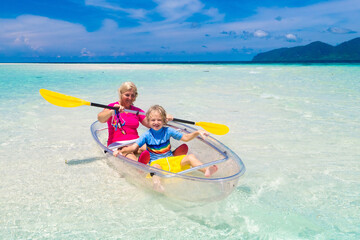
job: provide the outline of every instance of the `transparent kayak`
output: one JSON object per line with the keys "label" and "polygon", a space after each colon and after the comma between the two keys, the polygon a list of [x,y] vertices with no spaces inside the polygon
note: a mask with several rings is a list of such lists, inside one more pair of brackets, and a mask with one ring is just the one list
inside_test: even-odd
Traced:
{"label": "transparent kayak", "polygon": [[[140,187],[152,190],[154,189],[152,176],[150,178],[150,172],[160,177],[163,188],[160,193],[168,197],[193,202],[200,202],[221,200],[227,197],[238,185],[239,179],[245,172],[245,166],[239,157],[231,150],[223,144],[210,136],[205,140],[199,137],[186,143],[189,148],[188,154],[193,153],[203,164],[203,165],[185,170],[177,173],[170,172],[152,167],[132,160],[123,156],[114,157],[112,150],[106,147],[108,133],[107,128],[107,124],[96,121],[91,126],[91,132],[94,139],[105,154],[110,165],[130,182]],[[168,126],[184,133],[196,131],[197,129],[181,123],[169,122]],[[198,170],[215,164],[218,166],[218,171],[210,177],[205,177],[203,173]],[[172,151],[184,142],[171,139]]]}

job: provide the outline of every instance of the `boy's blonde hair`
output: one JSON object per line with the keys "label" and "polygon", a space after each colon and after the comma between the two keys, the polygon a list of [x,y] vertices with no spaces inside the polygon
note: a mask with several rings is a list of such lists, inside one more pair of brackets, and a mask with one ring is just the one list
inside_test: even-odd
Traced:
{"label": "boy's blonde hair", "polygon": [[159,105],[154,105],[150,107],[146,113],[146,117],[149,121],[150,119],[150,117],[151,113],[156,112],[158,112],[161,116],[163,123],[165,124],[167,123],[167,119],[166,117],[167,115],[165,109]]}
{"label": "boy's blonde hair", "polygon": [[122,83],[122,84],[118,90],[119,96],[121,101],[121,94],[122,94],[128,91],[132,90],[135,94],[135,98],[134,102],[135,101],[138,95],[137,89],[136,85],[132,82],[128,81],[130,82],[126,82]]}

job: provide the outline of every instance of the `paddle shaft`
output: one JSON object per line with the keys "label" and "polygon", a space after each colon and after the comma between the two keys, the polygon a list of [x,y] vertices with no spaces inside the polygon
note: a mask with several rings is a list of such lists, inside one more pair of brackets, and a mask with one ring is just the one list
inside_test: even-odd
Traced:
{"label": "paddle shaft", "polygon": [[[96,103],[92,103],[91,101],[90,105],[93,106],[102,108],[106,108],[114,110],[118,110],[120,108],[111,106]],[[192,121],[184,120],[176,118],[173,118],[173,121],[189,124],[195,125],[196,123]],[[145,113],[137,111],[132,110],[124,109],[124,111],[136,114],[145,115]]]}
{"label": "paddle shaft", "polygon": [[91,101],[90,105],[93,106],[97,107],[110,109],[114,110],[118,110],[119,108],[118,107],[114,107],[106,105],[96,103],[92,103]]}
{"label": "paddle shaft", "polygon": [[173,118],[173,121],[184,123],[195,125],[196,123],[192,121],[184,120],[176,118]]}
{"label": "paddle shaft", "polygon": [[[111,106],[95,103],[90,103],[91,107],[92,106],[103,108],[106,108],[114,110],[118,110],[120,108],[118,107]],[[123,110],[126,112],[128,112],[133,113],[139,115],[145,115],[145,113],[138,111],[131,110],[125,109]]]}

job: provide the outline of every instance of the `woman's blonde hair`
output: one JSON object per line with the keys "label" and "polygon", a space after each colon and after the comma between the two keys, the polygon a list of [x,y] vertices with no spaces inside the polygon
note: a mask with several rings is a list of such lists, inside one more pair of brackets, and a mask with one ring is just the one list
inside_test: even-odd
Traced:
{"label": "woman's blonde hair", "polygon": [[122,83],[122,84],[118,90],[119,96],[121,101],[121,94],[125,93],[125,92],[133,90],[131,91],[133,91],[135,95],[135,100],[133,101],[135,101],[138,95],[137,89],[136,85],[132,82],[126,82]]}
{"label": "woman's blonde hair", "polygon": [[152,112],[158,112],[161,116],[163,123],[165,124],[167,123],[167,119],[166,117],[167,115],[165,109],[159,105],[154,105],[150,107],[146,113],[146,117],[149,121],[150,120],[150,116]]}

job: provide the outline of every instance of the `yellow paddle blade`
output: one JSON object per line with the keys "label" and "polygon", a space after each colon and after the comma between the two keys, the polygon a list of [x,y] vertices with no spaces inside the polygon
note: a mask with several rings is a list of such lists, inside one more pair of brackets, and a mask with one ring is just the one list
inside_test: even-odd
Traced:
{"label": "yellow paddle blade", "polygon": [[206,122],[197,122],[194,124],[201,127],[210,133],[218,135],[224,135],[228,133],[229,132],[229,128],[225,125],[221,124]]}
{"label": "yellow paddle blade", "polygon": [[90,107],[90,102],[74,97],[66,95],[52,91],[45,89],[40,89],[40,93],[42,97],[50,103],[61,107],[76,107],[84,105],[89,105]]}

